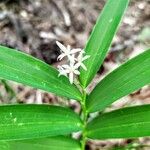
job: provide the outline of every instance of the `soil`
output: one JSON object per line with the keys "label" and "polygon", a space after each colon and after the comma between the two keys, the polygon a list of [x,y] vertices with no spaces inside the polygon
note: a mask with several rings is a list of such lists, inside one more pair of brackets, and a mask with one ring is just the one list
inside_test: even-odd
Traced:
{"label": "soil", "polygon": [[[57,62],[57,58],[60,52],[56,44],[56,40],[61,42],[66,45],[70,45],[73,47],[77,47],[84,48],[87,40],[95,23],[97,18],[105,3],[105,0],[56,0],[38,0],[34,1],[30,0],[21,0],[23,1],[15,0],[14,1],[8,0],[0,0],[0,44],[22,51],[40,59],[51,65],[56,66],[61,62]],[[128,59],[142,52],[150,46],[150,0],[131,0],[130,4],[123,19],[117,34],[114,38],[110,51],[98,73],[89,88],[89,91],[99,82],[102,77]],[[58,97],[53,94],[38,90],[12,82],[7,82],[5,85],[5,81],[0,83],[0,102],[3,103],[58,103],[64,105],[68,105],[73,108],[78,113],[80,110],[79,104],[72,100],[63,102],[62,98]],[[129,144],[150,144],[150,138],[141,138],[139,139],[114,140],[96,141],[89,141],[87,145],[87,150],[105,150],[128,145]],[[105,111],[108,111],[122,107],[138,104],[150,103],[150,86],[146,86],[141,89],[131,94],[112,104],[112,106]],[[5,87],[9,85],[9,90]],[[139,147],[139,149],[148,149]]]}

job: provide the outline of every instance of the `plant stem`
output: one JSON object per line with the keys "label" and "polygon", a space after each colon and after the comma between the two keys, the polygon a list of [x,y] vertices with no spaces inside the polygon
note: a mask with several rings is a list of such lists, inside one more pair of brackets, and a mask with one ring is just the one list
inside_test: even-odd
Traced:
{"label": "plant stem", "polygon": [[84,127],[82,134],[81,145],[81,150],[85,150],[86,140],[86,129],[85,131],[87,122],[87,117],[86,104],[85,105],[86,101],[86,93],[85,89],[82,89],[82,92],[83,96],[81,104],[82,112],[82,116]]}

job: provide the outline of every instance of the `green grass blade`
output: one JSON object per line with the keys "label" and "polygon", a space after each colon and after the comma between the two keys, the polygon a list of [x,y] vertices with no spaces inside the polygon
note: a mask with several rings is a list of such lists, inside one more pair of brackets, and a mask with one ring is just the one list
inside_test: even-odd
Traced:
{"label": "green grass blade", "polygon": [[60,150],[58,149],[65,150],[81,150],[80,145],[80,143],[76,140],[72,139],[68,137],[62,136],[57,136],[59,137],[54,137],[39,139],[35,139],[19,141],[0,141],[0,149],[3,150]]}
{"label": "green grass blade", "polygon": [[45,63],[31,56],[9,48],[3,47],[5,46],[0,46],[0,77],[8,80],[12,80],[27,85],[50,92],[54,93],[58,95],[63,96],[70,98],[79,100],[81,99],[81,95],[79,91],[75,86],[70,84],[68,79],[64,76],[58,77],[58,71],[52,67]]}
{"label": "green grass blade", "polygon": [[85,87],[88,85],[95,75],[100,67],[101,63],[102,64],[110,46],[111,42],[116,31],[120,21],[124,13],[126,6],[127,8],[128,2],[130,0],[107,0],[107,2],[97,21],[97,22],[87,43],[85,49],[86,54],[91,56],[91,57],[84,62],[87,68],[87,71],[85,71],[82,69],[81,68],[80,81],[83,87]]}
{"label": "green grass blade", "polygon": [[122,138],[130,138],[139,137],[150,136],[150,105],[141,105],[143,106],[138,106],[125,108],[113,111],[109,113],[105,113],[100,116],[96,118],[87,125],[87,135],[89,138],[96,139],[103,139]]}
{"label": "green grass blade", "polygon": [[3,105],[5,106],[0,106],[0,140],[18,140],[23,139],[40,138],[44,137],[61,135],[68,134],[78,131],[82,129],[82,123],[79,116],[71,110],[67,108],[57,106],[41,105]]}
{"label": "green grass blade", "polygon": [[97,111],[102,110],[109,105],[120,98],[133,92],[139,89],[145,85],[150,83],[150,49],[128,61],[124,64],[119,67],[109,74],[99,83],[98,84],[88,97],[87,100],[87,106],[88,112],[93,112]]}

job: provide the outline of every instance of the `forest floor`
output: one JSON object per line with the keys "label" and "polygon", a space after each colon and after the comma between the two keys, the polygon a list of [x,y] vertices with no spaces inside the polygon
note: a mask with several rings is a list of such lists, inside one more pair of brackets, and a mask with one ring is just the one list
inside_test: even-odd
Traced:
{"label": "forest floor", "polygon": [[[16,0],[12,1],[10,0],[0,1],[0,44],[20,50],[30,54],[38,58],[55,67],[62,62],[57,62],[57,57],[60,53],[59,49],[56,45],[56,40],[61,42],[65,45],[70,45],[73,47],[83,48],[87,40],[99,14],[105,4],[105,0],[56,0],[38,0],[34,1],[30,0],[21,0],[23,1]],[[110,51],[98,73],[89,88],[90,90],[99,82],[101,78],[127,60],[137,55],[150,46],[150,0],[131,0],[130,4],[123,19],[116,36],[114,38]],[[79,105],[73,100],[64,102],[62,98],[58,97],[53,94],[38,90],[12,82],[1,81],[0,86],[0,103],[47,103],[67,105],[71,107],[77,112],[79,112]],[[139,144],[141,145],[145,144],[150,145],[150,138],[138,138],[140,139],[135,139],[95,141],[89,141],[87,145],[87,150],[107,150],[122,146],[127,148],[127,145],[135,147]],[[106,111],[108,111],[127,106],[146,104],[150,103],[150,86],[146,86],[141,89],[131,94],[112,104]],[[139,147],[135,149],[145,150],[150,148],[143,147]]]}

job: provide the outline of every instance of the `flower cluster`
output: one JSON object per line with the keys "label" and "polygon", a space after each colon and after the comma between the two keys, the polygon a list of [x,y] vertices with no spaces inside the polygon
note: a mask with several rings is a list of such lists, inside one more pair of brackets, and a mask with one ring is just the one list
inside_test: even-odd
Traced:
{"label": "flower cluster", "polygon": [[82,62],[90,57],[89,55],[85,55],[85,54],[84,50],[80,49],[81,48],[71,49],[70,45],[69,45],[66,47],[60,43],[61,42],[56,41],[57,46],[60,48],[61,52],[62,53],[58,56],[58,60],[62,60],[65,57],[67,57],[68,62],[66,62],[68,63],[63,65],[59,66],[61,65],[58,66],[59,72],[59,76],[62,75],[67,76],[65,77],[69,77],[69,80],[71,84],[73,83],[74,79],[74,75],[78,75],[80,74],[79,69],[81,67],[85,70],[87,70],[86,66]]}

